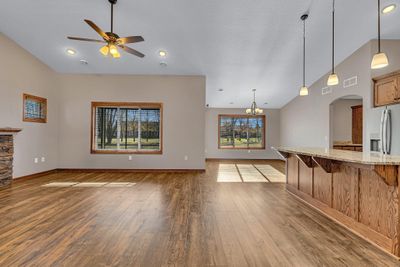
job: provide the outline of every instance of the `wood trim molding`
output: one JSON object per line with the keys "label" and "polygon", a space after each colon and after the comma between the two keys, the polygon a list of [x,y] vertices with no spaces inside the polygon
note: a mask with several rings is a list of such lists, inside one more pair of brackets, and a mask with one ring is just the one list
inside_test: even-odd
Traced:
{"label": "wood trim molding", "polygon": [[[218,145],[218,149],[225,150],[265,150],[266,148],[266,131],[267,127],[266,123],[266,115],[256,115],[234,114],[218,114],[218,126],[217,124],[218,132],[217,141]],[[262,133],[263,131],[262,142],[262,147],[258,148],[246,147],[241,148],[235,147],[221,147],[220,140],[220,127],[221,117],[225,117],[240,118],[253,118],[255,117],[262,118],[263,122],[263,128]]]}
{"label": "wood trim molding", "polygon": [[[95,102],[91,102],[91,112],[90,135],[90,154],[128,154],[132,155],[136,154],[145,155],[159,155],[163,154],[163,126],[164,122],[163,113],[163,103],[149,102],[97,102],[93,101]],[[95,140],[94,136],[95,132],[95,119],[96,113],[95,111],[97,107],[120,107],[129,108],[127,107],[134,108],[153,108],[160,109],[160,150],[151,151],[135,150],[95,150]]]}
{"label": "wood trim molding", "polygon": [[[47,99],[45,98],[40,97],[24,93],[23,96],[23,101],[22,112],[23,116],[22,118],[24,122],[46,123],[47,123]],[[44,119],[40,118],[26,118],[25,113],[25,104],[28,99],[31,99],[41,103],[42,105],[43,103],[43,110],[42,110],[45,116],[45,118]]]}
{"label": "wood trim molding", "polygon": [[32,179],[40,177],[46,175],[57,173],[57,169],[53,169],[51,170],[45,171],[28,175],[17,177],[13,177],[13,182],[18,181],[24,181],[28,179]]}
{"label": "wood trim molding", "polygon": [[171,173],[192,172],[194,173],[205,172],[205,169],[95,169],[87,168],[89,169],[71,168],[61,168],[56,170],[58,171],[56,172],[71,172],[75,173],[98,172],[104,172],[125,173],[135,173],[140,172],[155,173],[166,172]]}

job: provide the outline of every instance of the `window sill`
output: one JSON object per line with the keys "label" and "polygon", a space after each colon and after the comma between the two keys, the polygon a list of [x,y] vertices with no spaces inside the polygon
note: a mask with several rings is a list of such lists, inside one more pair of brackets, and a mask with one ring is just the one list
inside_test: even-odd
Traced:
{"label": "window sill", "polygon": [[161,155],[162,153],[162,151],[146,151],[128,150],[124,151],[114,150],[91,150],[91,154],[134,154],[151,155]]}
{"label": "window sill", "polygon": [[267,149],[265,147],[257,148],[234,148],[222,147],[218,147],[219,150],[263,150]]}

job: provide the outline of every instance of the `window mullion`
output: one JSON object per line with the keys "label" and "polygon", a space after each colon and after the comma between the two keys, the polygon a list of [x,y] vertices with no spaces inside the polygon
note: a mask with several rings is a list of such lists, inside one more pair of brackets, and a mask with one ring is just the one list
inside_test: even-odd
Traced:
{"label": "window mullion", "polygon": [[138,150],[141,150],[141,108],[139,108],[138,111],[139,116],[138,121]]}
{"label": "window mullion", "polygon": [[120,109],[118,106],[117,111],[117,115],[116,113],[117,119],[117,150],[120,150],[120,142],[121,130],[120,113]]}

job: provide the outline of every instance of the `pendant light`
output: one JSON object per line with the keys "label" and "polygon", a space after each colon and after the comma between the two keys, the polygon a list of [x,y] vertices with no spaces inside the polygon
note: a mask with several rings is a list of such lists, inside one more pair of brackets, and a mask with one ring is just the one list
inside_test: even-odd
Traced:
{"label": "pendant light", "polygon": [[309,94],[308,89],[305,84],[306,72],[306,64],[305,60],[306,54],[306,35],[305,37],[306,29],[305,22],[308,17],[308,14],[305,14],[301,16],[301,20],[303,21],[303,83],[299,93],[300,96],[306,96]]}
{"label": "pendant light", "polygon": [[328,78],[327,83],[328,86],[333,86],[339,84],[339,79],[336,73],[335,72],[335,49],[335,0],[333,0],[332,13],[332,69],[331,73]]}
{"label": "pendant light", "polygon": [[256,115],[262,114],[263,112],[263,110],[257,107],[256,101],[255,99],[255,95],[256,89],[252,89],[253,93],[253,100],[252,104],[250,108],[246,109],[246,114],[255,116]]}
{"label": "pendant light", "polygon": [[380,0],[378,0],[378,53],[376,53],[373,57],[371,64],[371,69],[380,69],[385,67],[389,65],[388,59],[385,53],[383,52],[381,52],[381,36],[380,17],[380,11],[381,13],[380,6]]}

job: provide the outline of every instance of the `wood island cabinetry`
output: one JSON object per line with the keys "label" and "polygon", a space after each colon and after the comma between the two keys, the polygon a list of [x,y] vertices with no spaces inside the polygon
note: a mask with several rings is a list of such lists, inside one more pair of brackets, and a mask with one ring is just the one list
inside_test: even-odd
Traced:
{"label": "wood island cabinetry", "polygon": [[400,203],[399,199],[400,193],[399,185],[400,167],[400,156],[381,156],[377,154],[364,153],[331,149],[291,148],[277,148],[278,153],[286,159],[287,165],[287,190],[308,204],[353,232],[395,256],[400,257]]}

